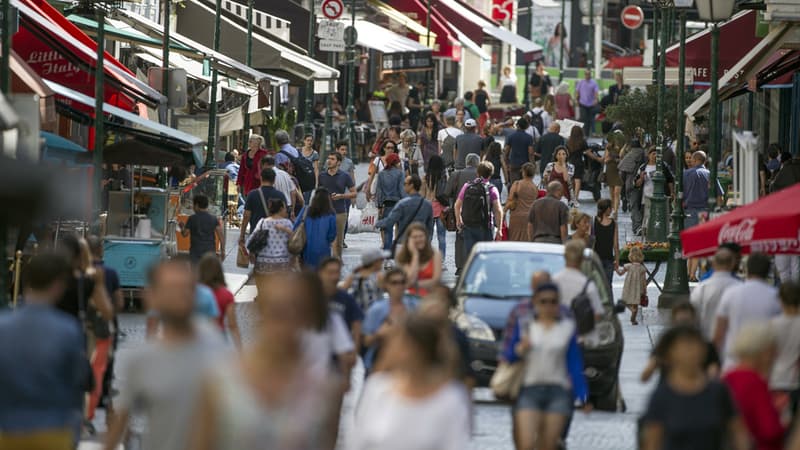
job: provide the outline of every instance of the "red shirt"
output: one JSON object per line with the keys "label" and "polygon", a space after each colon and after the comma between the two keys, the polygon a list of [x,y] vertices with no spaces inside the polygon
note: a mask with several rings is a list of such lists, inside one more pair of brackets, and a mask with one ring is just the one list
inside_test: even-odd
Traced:
{"label": "red shirt", "polygon": [[242,186],[242,194],[246,197],[249,192],[260,186],[261,182],[260,177],[260,172],[259,168],[261,159],[269,153],[264,149],[260,149],[256,151],[255,155],[251,160],[249,157],[249,150],[243,153],[241,157],[240,167],[236,182],[238,186]]}
{"label": "red shirt", "polygon": [[767,381],[758,373],[752,369],[740,366],[730,371],[723,376],[723,380],[729,387],[732,395],[742,417],[756,445],[756,450],[782,450],[786,430],[780,422],[779,413],[773,404]]}
{"label": "red shirt", "polygon": [[224,286],[220,286],[213,290],[219,311],[220,313],[217,319],[219,327],[224,330],[224,322],[226,314],[228,307],[232,306],[235,302],[234,295]]}

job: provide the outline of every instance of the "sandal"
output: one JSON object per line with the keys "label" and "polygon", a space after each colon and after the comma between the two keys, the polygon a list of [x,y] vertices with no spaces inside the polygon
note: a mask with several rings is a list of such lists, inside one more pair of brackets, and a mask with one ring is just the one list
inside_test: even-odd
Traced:
{"label": "sandal", "polygon": [[690,276],[688,281],[691,282],[699,282],[698,278],[695,276]]}

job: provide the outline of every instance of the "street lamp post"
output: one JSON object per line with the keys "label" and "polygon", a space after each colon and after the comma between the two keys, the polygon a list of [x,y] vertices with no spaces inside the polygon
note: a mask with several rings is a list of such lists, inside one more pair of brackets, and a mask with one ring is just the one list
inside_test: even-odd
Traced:
{"label": "street lamp post", "polygon": [[[653,178],[653,196],[650,200],[650,214],[646,236],[648,241],[662,242],[667,240],[667,225],[666,180],[663,172],[664,132],[663,134],[664,120],[665,69],[667,28],[664,18],[668,17],[667,9],[673,7],[673,0],[653,0],[654,7],[658,8],[661,21],[659,28],[661,40],[658,45],[660,52],[658,59],[656,88],[657,92],[656,137],[656,168]],[[654,41],[659,37],[655,34]]]}
{"label": "street lamp post", "polygon": [[[207,149],[205,165],[206,169],[210,169],[214,167],[214,155],[216,142],[216,126],[217,104],[218,70],[212,66],[211,95],[209,110],[208,136],[207,145]],[[215,22],[213,46],[213,51],[219,51],[220,44],[221,24],[221,0],[216,0],[215,9]]]}
{"label": "street lamp post", "polygon": [[686,261],[682,256],[682,246],[680,238],[680,233],[684,226],[684,212],[682,202],[682,174],[684,169],[685,123],[683,111],[685,107],[685,52],[686,30],[686,15],[685,10],[680,10],[680,23],[679,36],[680,42],[679,55],[677,125],[676,165],[675,192],[673,198],[673,211],[671,219],[671,231],[668,239],[669,243],[669,256],[664,287],[660,296],[658,304],[660,308],[671,308],[675,305],[687,300],[689,296],[687,265]]}
{"label": "street lamp post", "polygon": [[711,39],[710,96],[710,121],[709,125],[711,164],[711,176],[708,203],[711,211],[717,208],[717,196],[721,193],[717,192],[718,165],[720,157],[720,123],[718,99],[718,87],[719,81],[718,72],[719,30],[718,23],[727,20],[732,14],[736,0],[697,0],[696,4],[699,18],[704,21],[713,23],[711,30]]}
{"label": "street lamp post", "polygon": [[356,161],[355,154],[355,118],[354,95],[356,82],[355,69],[355,49],[357,37],[357,33],[355,29],[356,11],[356,0],[352,0],[351,5],[351,33],[355,34],[347,39],[347,71],[348,75],[347,86],[347,102],[346,111],[348,130],[347,134],[348,138],[348,151],[352,160]]}
{"label": "street lamp post", "polygon": [[[314,82],[312,78],[306,81],[305,98],[304,129],[305,135],[313,135],[314,127],[311,119],[312,115],[314,96]],[[316,25],[315,2],[311,0],[310,4],[308,44],[308,53],[309,57],[314,58],[315,50],[315,37],[314,39]]]}
{"label": "street lamp post", "polygon": [[[254,0],[248,0],[247,5],[246,17],[247,21],[246,52],[246,65],[252,68],[252,44],[253,22],[253,16]],[[244,132],[242,137],[243,139],[242,148],[247,148],[250,134],[250,124],[249,101],[248,106],[245,111],[243,125]],[[260,89],[259,85],[256,89]]]}
{"label": "street lamp post", "polygon": [[0,63],[0,89],[4,95],[10,93],[11,76],[10,71],[10,61],[11,39],[13,34],[12,29],[11,6],[11,0],[2,0],[2,23],[0,27],[0,39],[2,39],[2,53]]}
{"label": "street lamp post", "polygon": [[98,3],[94,5],[97,24],[97,46],[95,74],[95,104],[94,127],[95,128],[93,157],[94,173],[93,182],[94,180],[94,212],[99,213],[102,207],[102,203],[103,157],[103,151],[105,140],[103,107],[104,103],[104,71],[105,25],[104,27],[105,16],[104,5]]}

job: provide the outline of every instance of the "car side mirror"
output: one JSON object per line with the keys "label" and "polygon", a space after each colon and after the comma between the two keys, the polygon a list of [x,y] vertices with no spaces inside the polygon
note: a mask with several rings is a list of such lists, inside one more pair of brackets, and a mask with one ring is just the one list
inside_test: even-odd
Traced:
{"label": "car side mirror", "polygon": [[621,300],[619,300],[614,306],[613,310],[615,314],[619,314],[625,312],[627,308],[627,306],[625,302]]}

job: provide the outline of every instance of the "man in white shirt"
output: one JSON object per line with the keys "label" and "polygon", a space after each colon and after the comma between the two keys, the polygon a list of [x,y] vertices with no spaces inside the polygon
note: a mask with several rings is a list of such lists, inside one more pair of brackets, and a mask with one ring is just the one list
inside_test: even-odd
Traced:
{"label": "man in white shirt", "polygon": [[731,350],[731,344],[738,333],[744,326],[752,323],[765,322],[780,314],[781,310],[777,289],[766,282],[771,268],[771,261],[766,255],[755,253],[749,256],[747,263],[747,280],[743,283],[726,290],[722,296],[718,309],[713,341],[723,358],[723,370],[730,369],[736,362]]}
{"label": "man in white shirt", "polygon": [[287,201],[287,210],[291,212],[292,211],[293,199],[292,193],[297,190],[297,188],[291,176],[286,172],[276,166],[276,157],[268,155],[261,158],[261,167],[262,169],[270,168],[274,170],[276,174],[276,178],[273,187],[282,193],[283,193]]}
{"label": "man in white shirt", "polygon": [[456,138],[464,133],[463,131],[455,127],[455,116],[447,116],[445,118],[446,128],[439,130],[437,137],[439,153],[443,158],[445,163],[445,167],[450,167],[455,163],[452,155],[455,147]]}
{"label": "man in white shirt", "polygon": [[588,277],[582,272],[580,268],[583,261],[583,254],[585,247],[585,243],[580,240],[570,240],[565,246],[565,268],[561,271],[553,276],[553,281],[559,288],[561,303],[567,307],[570,307],[573,299],[581,293],[586,285],[586,293],[590,300],[596,316],[598,319],[604,312],[603,307],[596,284],[592,280],[587,284]]}
{"label": "man in white shirt", "polygon": [[717,312],[722,296],[728,288],[741,284],[742,283],[731,274],[736,262],[736,255],[729,249],[721,247],[717,251],[712,260],[713,273],[711,277],[697,285],[691,293],[691,303],[695,307],[700,323],[701,330],[707,339],[713,338],[714,328],[717,318]]}

